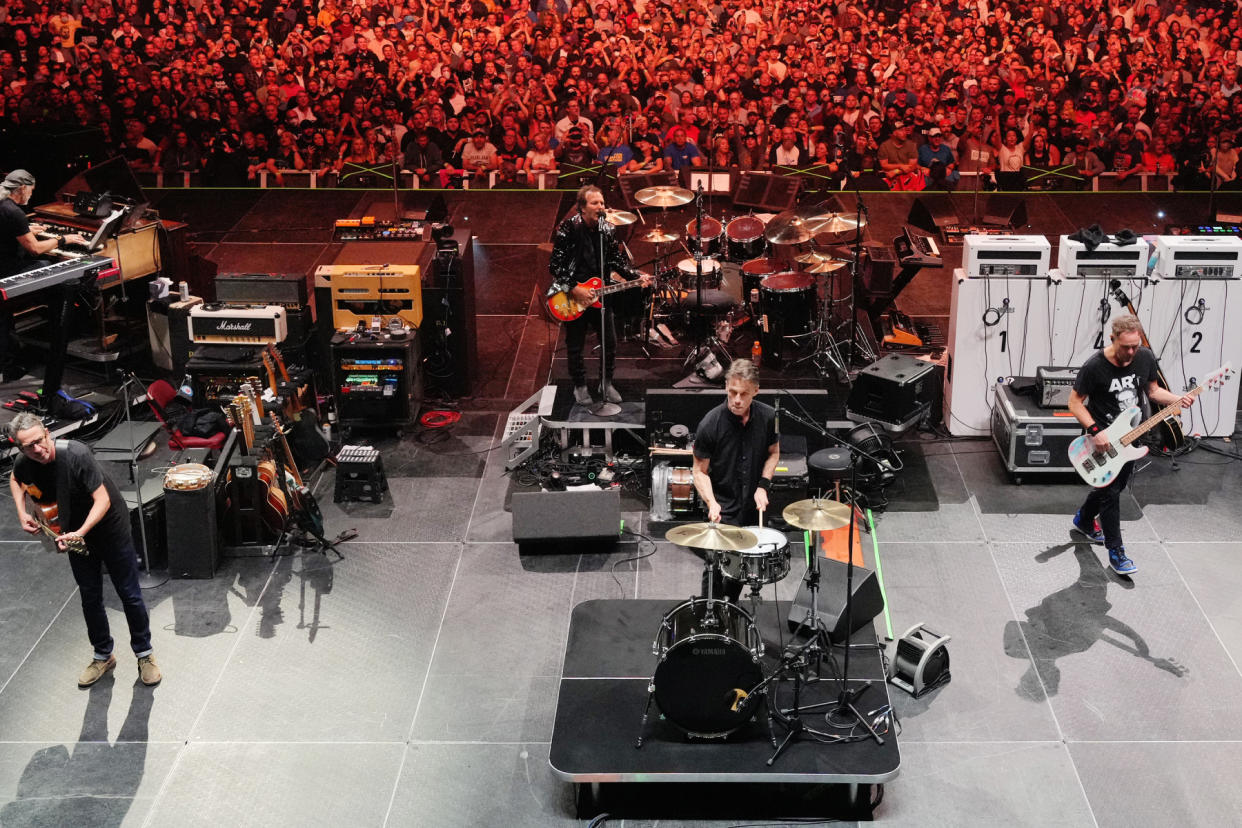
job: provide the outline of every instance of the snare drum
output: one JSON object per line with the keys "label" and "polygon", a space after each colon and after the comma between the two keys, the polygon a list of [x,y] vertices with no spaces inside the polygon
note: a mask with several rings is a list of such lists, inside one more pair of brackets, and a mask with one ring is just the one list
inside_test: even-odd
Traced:
{"label": "snare drum", "polygon": [[669,472],[669,509],[674,515],[692,512],[697,509],[698,497],[693,484],[693,473],[690,467],[672,467]]}
{"label": "snare drum", "polygon": [[725,551],[718,553],[720,562],[725,575],[732,579],[756,585],[774,583],[781,580],[789,573],[791,556],[787,537],[783,532],[767,527],[750,526],[745,528],[757,536],[757,544],[749,549],[737,551]]}
{"label": "snare drum", "polygon": [[166,490],[197,490],[205,488],[212,482],[214,476],[212,470],[205,465],[196,463],[186,463],[173,466],[165,474],[163,485]]}
{"label": "snare drum", "polygon": [[660,658],[651,683],[653,696],[665,718],[691,735],[699,737],[723,737],[740,728],[754,716],[756,705],[739,706],[743,697],[764,679],[759,660],[763,654],[763,644],[753,619],[744,609],[722,600],[692,599],[677,606],[664,616],[652,650]]}
{"label": "snare drum", "polygon": [[[723,226],[720,221],[709,216],[705,216],[702,221],[702,249],[703,255],[712,257],[719,256],[722,251],[722,242]],[[685,235],[687,246],[692,253],[698,250],[696,238],[696,220],[690,220],[685,227]]]}
{"label": "snare drum", "polygon": [[729,222],[726,229],[728,258],[734,261],[744,261],[753,259],[759,256],[764,252],[766,245],[764,234],[765,225],[761,220],[752,215],[735,218]]}
{"label": "snare drum", "polygon": [[[684,290],[692,292],[697,289],[698,272],[695,258],[687,258],[679,261],[677,267],[681,284]],[[704,289],[718,289],[721,285],[721,270],[719,262],[712,258],[704,258],[700,260]]]}
{"label": "snare drum", "polygon": [[813,329],[818,318],[818,307],[815,278],[811,274],[796,272],[783,272],[768,276],[760,283],[760,293],[764,311],[779,328],[783,336],[789,337],[808,333]]}

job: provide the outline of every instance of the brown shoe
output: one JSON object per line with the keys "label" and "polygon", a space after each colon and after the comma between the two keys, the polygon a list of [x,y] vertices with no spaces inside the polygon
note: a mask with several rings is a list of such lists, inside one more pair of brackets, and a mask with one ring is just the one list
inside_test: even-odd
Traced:
{"label": "brown shoe", "polygon": [[89,665],[80,675],[78,681],[79,688],[85,688],[94,684],[116,666],[116,660],[114,655],[109,655],[106,660],[93,659]]}
{"label": "brown shoe", "polygon": [[138,664],[141,683],[147,686],[154,686],[159,684],[162,679],[162,674],[153,657],[149,655],[138,659]]}

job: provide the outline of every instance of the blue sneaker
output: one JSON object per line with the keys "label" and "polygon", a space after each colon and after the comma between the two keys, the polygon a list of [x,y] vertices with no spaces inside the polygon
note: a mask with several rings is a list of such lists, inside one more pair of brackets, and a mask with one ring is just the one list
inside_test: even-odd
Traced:
{"label": "blue sneaker", "polygon": [[1090,529],[1085,528],[1080,524],[1079,513],[1076,512],[1072,522],[1072,531],[1076,532],[1084,537],[1093,544],[1100,545],[1105,544],[1104,536],[1098,525],[1098,521],[1093,521],[1092,528]]}
{"label": "blue sneaker", "polygon": [[1128,576],[1137,572],[1137,565],[1130,559],[1126,555],[1124,548],[1114,550],[1109,550],[1109,566],[1116,574]]}

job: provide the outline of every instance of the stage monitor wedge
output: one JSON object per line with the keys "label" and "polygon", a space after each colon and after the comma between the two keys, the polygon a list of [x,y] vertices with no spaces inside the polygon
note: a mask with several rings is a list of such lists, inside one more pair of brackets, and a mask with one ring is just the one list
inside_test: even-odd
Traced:
{"label": "stage monitor wedge", "polygon": [[733,199],[735,206],[780,212],[792,209],[796,204],[801,181],[798,177],[748,171],[743,171],[737,178]]}

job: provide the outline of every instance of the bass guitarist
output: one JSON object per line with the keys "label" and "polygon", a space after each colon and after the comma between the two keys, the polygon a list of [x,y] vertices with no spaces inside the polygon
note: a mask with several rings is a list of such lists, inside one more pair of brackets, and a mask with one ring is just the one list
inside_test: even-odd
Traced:
{"label": "bass guitarist", "polygon": [[586,185],[579,190],[576,198],[577,212],[561,223],[554,235],[554,246],[549,265],[552,280],[547,296],[566,292],[588,310],[578,318],[564,323],[569,368],[574,387],[575,403],[589,406],[593,400],[587,384],[583,352],[588,328],[593,328],[599,337],[604,351],[599,392],[602,399],[615,403],[621,402],[621,397],[612,382],[616,353],[615,317],[610,309],[590,307],[598,299],[595,291],[582,283],[599,277],[606,286],[618,279],[626,282],[637,278],[643,287],[649,286],[653,278],[635,270],[627,260],[609,222],[604,219],[605,203],[602,191],[594,185]]}
{"label": "bass guitarist", "polygon": [[[1195,398],[1192,394],[1178,395],[1161,387],[1157,381],[1158,365],[1155,355],[1141,344],[1140,323],[1134,315],[1122,315],[1112,320],[1110,344],[1087,359],[1077,375],[1069,400],[1069,410],[1091,436],[1096,451],[1108,451],[1109,437],[1102,433],[1121,412],[1141,403],[1143,397],[1164,407],[1179,401],[1188,408]],[[1137,565],[1127,556],[1122,540],[1120,520],[1120,496],[1132,474],[1134,462],[1128,462],[1108,485],[1092,490],[1074,517],[1072,528],[1095,544],[1104,544],[1108,551],[1110,568],[1116,573],[1129,576],[1137,572]],[[1100,529],[1094,527],[1098,516]]]}

